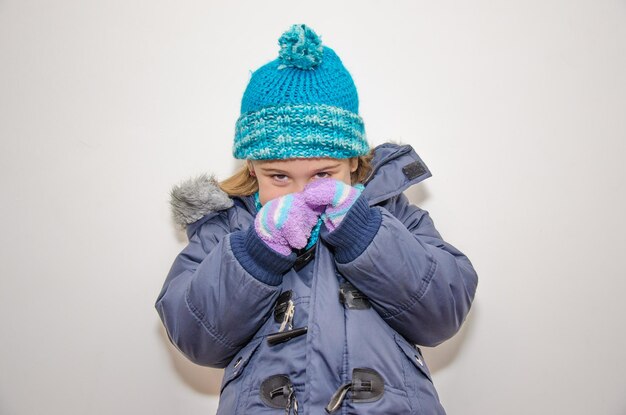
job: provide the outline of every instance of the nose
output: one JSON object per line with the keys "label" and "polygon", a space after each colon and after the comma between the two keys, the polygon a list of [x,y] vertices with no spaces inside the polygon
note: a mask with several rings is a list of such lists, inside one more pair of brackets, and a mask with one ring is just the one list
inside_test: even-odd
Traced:
{"label": "nose", "polygon": [[307,182],[299,182],[295,184],[295,188],[294,192],[302,192],[306,186]]}
{"label": "nose", "polygon": [[318,177],[313,177],[307,180],[297,181],[295,185],[295,186],[297,190],[294,190],[294,192],[302,192],[306,186],[308,184],[316,180],[320,180],[319,179]]}

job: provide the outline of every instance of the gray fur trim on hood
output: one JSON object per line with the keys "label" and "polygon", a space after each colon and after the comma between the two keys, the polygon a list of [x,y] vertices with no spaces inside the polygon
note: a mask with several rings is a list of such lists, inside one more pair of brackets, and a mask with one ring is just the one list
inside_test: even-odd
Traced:
{"label": "gray fur trim on hood", "polygon": [[227,193],[220,188],[217,181],[213,175],[202,174],[194,178],[191,178],[178,185],[175,185],[170,192],[171,197],[170,202],[174,221],[183,228],[188,225],[195,222],[208,213],[229,208],[233,205],[233,201],[229,197]]}

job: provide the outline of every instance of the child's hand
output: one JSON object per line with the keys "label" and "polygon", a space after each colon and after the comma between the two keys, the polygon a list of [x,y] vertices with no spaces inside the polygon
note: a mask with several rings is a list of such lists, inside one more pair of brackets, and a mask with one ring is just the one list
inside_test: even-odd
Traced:
{"label": "child's hand", "polygon": [[353,187],[347,184],[342,181],[331,178],[322,178],[307,184],[302,193],[307,204],[314,209],[320,208],[324,209],[324,213],[322,217],[327,228],[331,232],[337,228],[362,191],[364,186],[360,184]]}
{"label": "child's hand", "polygon": [[316,224],[321,213],[321,209],[316,210],[306,204],[301,193],[291,193],[269,201],[260,209],[255,218],[255,229],[260,238],[273,250],[283,255],[289,255],[292,249],[300,249],[305,247],[312,230]]}

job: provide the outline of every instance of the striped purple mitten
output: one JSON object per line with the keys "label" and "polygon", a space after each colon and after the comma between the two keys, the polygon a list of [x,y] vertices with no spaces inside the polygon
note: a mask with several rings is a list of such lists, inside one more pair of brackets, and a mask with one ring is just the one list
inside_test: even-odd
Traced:
{"label": "striped purple mitten", "polygon": [[362,191],[365,186],[358,184],[354,187],[347,184],[342,181],[331,178],[324,178],[315,180],[307,185],[302,192],[307,204],[314,209],[321,208],[326,208],[322,217],[327,228],[330,233],[337,228]]}
{"label": "striped purple mitten", "polygon": [[255,218],[255,229],[260,238],[273,250],[285,256],[289,255],[293,249],[300,249],[306,246],[313,227],[317,223],[321,210],[316,211],[305,203],[301,193],[292,193],[270,200],[260,209]]}

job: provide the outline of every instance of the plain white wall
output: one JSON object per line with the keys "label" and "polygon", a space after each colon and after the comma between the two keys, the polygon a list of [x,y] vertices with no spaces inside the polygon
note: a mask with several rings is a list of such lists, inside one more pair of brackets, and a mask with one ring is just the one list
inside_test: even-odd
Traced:
{"label": "plain white wall", "polygon": [[277,38],[293,23],[308,23],[339,55],[357,83],[368,136],[373,145],[392,139],[413,145],[434,175],[408,192],[411,200],[429,211],[443,237],[470,257],[480,277],[475,304],[459,335],[426,353],[442,401],[450,415],[497,414],[626,414],[625,250],[626,60],[626,4],[623,0],[473,1],[352,1],[282,2],[260,1],[63,1],[7,0],[0,2],[0,184],[2,189],[0,285],[0,413],[4,415],[43,414],[213,414],[221,371],[189,364],[168,342],[153,305],[173,259],[186,243],[171,221],[168,202],[170,186],[204,171],[225,179],[237,165],[229,155],[240,101],[251,71],[277,56]]}

